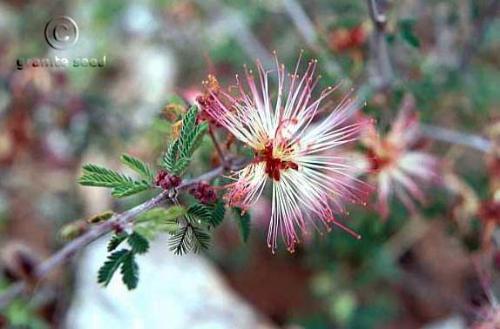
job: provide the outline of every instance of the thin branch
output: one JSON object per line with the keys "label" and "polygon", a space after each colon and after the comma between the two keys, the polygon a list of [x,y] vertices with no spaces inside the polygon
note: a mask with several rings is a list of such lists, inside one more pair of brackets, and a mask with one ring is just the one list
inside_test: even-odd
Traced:
{"label": "thin branch", "polygon": [[27,287],[27,284],[23,281],[19,282],[17,282],[9,286],[9,288],[0,295],[0,310],[5,308],[13,299],[17,297],[22,293],[24,292]]}
{"label": "thin branch", "polygon": [[[75,254],[97,239],[119,227],[132,223],[135,218],[139,215],[158,206],[163,203],[171,199],[169,191],[163,191],[158,195],[131,209],[115,215],[107,221],[94,226],[88,231],[79,237],[67,244],[35,268],[34,273],[38,281],[45,279],[54,269],[71,259]],[[0,310],[6,306],[15,298],[30,288],[26,282],[18,282],[13,284],[5,291],[0,296]],[[224,172],[224,166],[220,166],[212,170],[195,178],[189,180],[185,180],[177,189],[178,191],[187,189],[189,187],[202,181],[210,181]],[[244,161],[238,160],[230,163],[229,167],[232,169],[237,169],[243,165]]]}
{"label": "thin branch", "polygon": [[274,66],[274,60],[273,58],[266,48],[255,35],[248,25],[246,17],[237,10],[225,5],[222,1],[214,0],[209,1],[205,0],[197,0],[196,3],[206,10],[215,24],[217,24],[216,28],[220,30],[227,30],[227,32],[231,33],[234,39],[240,46],[247,55],[251,58],[260,60],[266,68],[270,68]]}
{"label": "thin branch", "polygon": [[472,58],[479,49],[484,37],[486,31],[488,26],[493,20],[497,14],[500,7],[500,0],[490,0],[489,4],[485,6],[484,12],[479,17],[475,23],[471,34],[463,50],[460,60],[459,65],[459,69],[463,70],[467,68]]}
{"label": "thin branch", "polygon": [[381,89],[388,87],[391,85],[394,78],[394,75],[390,59],[386,40],[385,29],[387,21],[387,18],[385,14],[380,8],[377,0],[367,0],[370,17],[374,25],[374,29],[372,43],[372,47],[376,62],[376,67],[378,78],[375,82],[375,86]]}
{"label": "thin branch", "polygon": [[470,147],[486,153],[491,151],[493,148],[493,143],[489,140],[483,137],[471,134],[464,133],[428,124],[421,124],[420,127],[421,133],[425,136],[434,139],[446,142]]}
{"label": "thin branch", "polygon": [[221,162],[223,166],[226,166],[227,164],[225,156],[223,151],[218,142],[214,132],[211,126],[209,126],[209,134],[216,150]]}
{"label": "thin branch", "polygon": [[315,27],[313,23],[308,16],[298,1],[294,0],[283,0],[283,4],[284,8],[292,20],[294,24],[299,32],[303,37],[308,46],[314,49],[317,45],[318,38]]}
{"label": "thin branch", "polygon": [[368,0],[368,3],[369,13],[372,20],[376,25],[377,29],[385,29],[386,21],[387,23],[387,18],[385,14],[378,10],[377,4],[377,0]]}
{"label": "thin branch", "polygon": [[[345,80],[340,66],[334,61],[330,57],[327,51],[324,50],[319,41],[319,38],[313,23],[301,5],[297,0],[283,0],[283,5],[285,10],[299,32],[308,46],[320,56],[322,63],[322,65],[330,76],[337,77],[342,76],[343,80]],[[349,87],[351,85],[351,81],[346,81]]]}

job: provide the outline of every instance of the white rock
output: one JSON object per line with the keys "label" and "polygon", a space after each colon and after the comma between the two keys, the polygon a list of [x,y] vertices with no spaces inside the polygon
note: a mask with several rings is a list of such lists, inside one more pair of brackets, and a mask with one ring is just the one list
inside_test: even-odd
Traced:
{"label": "white rock", "polygon": [[242,329],[271,328],[252,308],[230,290],[212,264],[202,256],[194,255],[175,256],[169,250],[165,240],[153,243],[151,251],[144,256],[138,256],[140,271],[140,279],[138,289],[129,292],[121,281],[118,272],[107,288],[103,288],[96,283],[96,274],[100,265],[104,262],[106,255],[105,241],[101,241],[90,246],[81,258],[76,281],[76,291],[66,319],[66,327],[75,329],[102,328],[110,329],[143,328],[167,328],[171,329],[184,328],[229,329],[238,328]]}

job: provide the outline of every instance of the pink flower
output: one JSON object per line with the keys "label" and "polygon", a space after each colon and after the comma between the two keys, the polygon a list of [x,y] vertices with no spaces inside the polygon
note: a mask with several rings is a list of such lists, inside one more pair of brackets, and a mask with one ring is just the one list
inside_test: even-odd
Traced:
{"label": "pink flower", "polygon": [[[336,107],[324,102],[336,88],[329,87],[321,92],[319,98],[313,98],[312,93],[318,81],[314,76],[317,61],[310,61],[302,78],[298,74],[300,58],[292,75],[286,75],[284,66],[276,61],[276,69],[268,72],[257,61],[258,75],[256,79],[251,70],[245,69],[246,87],[242,84],[236,75],[236,96],[222,90],[212,94],[214,102],[203,109],[217,122],[254,151],[254,160],[243,169],[235,173],[235,183],[229,184],[225,198],[229,205],[249,209],[260,197],[268,181],[272,184],[272,207],[267,239],[269,247],[274,251],[277,246],[277,234],[281,235],[290,252],[293,252],[296,244],[299,240],[299,232],[308,233],[310,227],[318,228],[322,226],[329,230],[332,224],[341,228],[359,238],[357,234],[337,220],[333,212],[344,211],[343,200],[360,201],[360,193],[364,192],[364,184],[354,177],[351,166],[347,164],[343,155],[339,153],[326,153],[356,140],[361,129],[366,126],[366,122],[347,122],[358,109],[357,102],[345,96]],[[276,90],[272,92],[271,82],[268,77],[271,72],[276,74]],[[319,114],[325,114],[323,121],[315,121]]]}
{"label": "pink flower", "polygon": [[380,136],[373,125],[365,130],[361,141],[367,148],[366,156],[367,170],[371,179],[376,185],[378,195],[377,206],[379,212],[385,219],[389,213],[389,207],[388,203],[391,196],[395,195],[412,214],[416,211],[413,198],[424,204],[425,198],[421,185],[427,185],[438,178],[438,160],[431,155],[421,150],[422,146],[419,134],[418,118],[416,114],[409,109],[411,107],[405,107],[399,113],[390,130],[384,137]]}
{"label": "pink flower", "polygon": [[500,308],[497,306],[489,306],[485,307],[479,315],[480,319],[471,325],[471,329],[495,329],[500,327]]}

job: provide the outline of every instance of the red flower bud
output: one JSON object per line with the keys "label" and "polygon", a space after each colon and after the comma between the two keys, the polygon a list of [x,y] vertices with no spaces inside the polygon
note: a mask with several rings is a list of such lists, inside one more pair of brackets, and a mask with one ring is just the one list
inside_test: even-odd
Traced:
{"label": "red flower bud", "polygon": [[177,176],[169,174],[167,171],[161,170],[157,173],[155,180],[155,185],[160,187],[166,190],[179,186],[181,182],[181,178]]}
{"label": "red flower bud", "polygon": [[217,199],[217,195],[215,191],[214,187],[205,182],[200,182],[195,185],[191,188],[189,189],[189,193],[191,194],[202,203],[207,204],[214,203]]}

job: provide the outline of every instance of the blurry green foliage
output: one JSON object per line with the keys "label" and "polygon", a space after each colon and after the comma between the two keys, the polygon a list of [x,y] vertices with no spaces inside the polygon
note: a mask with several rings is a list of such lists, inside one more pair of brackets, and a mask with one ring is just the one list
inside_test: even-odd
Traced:
{"label": "blurry green foliage", "polygon": [[414,47],[419,48],[420,46],[420,42],[418,38],[415,34],[414,29],[415,21],[411,19],[404,19],[406,20],[401,20],[399,21],[399,25],[400,33],[403,39],[410,45]]}

